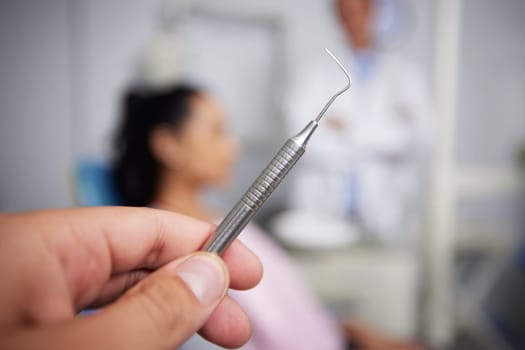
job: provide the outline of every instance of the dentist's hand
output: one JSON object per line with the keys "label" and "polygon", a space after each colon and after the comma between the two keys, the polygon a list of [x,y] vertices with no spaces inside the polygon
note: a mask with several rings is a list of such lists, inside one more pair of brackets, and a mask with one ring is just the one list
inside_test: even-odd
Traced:
{"label": "dentist's hand", "polygon": [[[235,242],[221,259],[208,253],[196,252],[214,229],[208,224],[166,211],[134,208],[89,208],[0,215],[0,348],[79,349],[172,349],[182,344],[197,331],[209,340],[225,347],[239,347],[247,341],[251,333],[251,326],[247,316],[235,302],[225,295],[227,288],[247,289],[256,285],[261,278],[262,268],[258,259],[239,242]],[[76,317],[78,311],[88,307],[104,307],[95,315]]]}

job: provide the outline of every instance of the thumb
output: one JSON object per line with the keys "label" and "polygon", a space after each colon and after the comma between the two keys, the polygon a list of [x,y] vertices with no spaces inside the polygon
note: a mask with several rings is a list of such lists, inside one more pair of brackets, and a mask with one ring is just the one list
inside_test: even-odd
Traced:
{"label": "thumb", "polygon": [[[96,339],[96,346],[92,348],[160,349],[177,347],[182,344],[202,327],[215,308],[223,298],[229,285],[229,278],[228,271],[222,260],[217,256],[209,253],[199,252],[184,258],[176,260],[166,265],[140,282],[115,303],[93,317],[91,326],[96,326],[100,331],[95,331],[91,328],[90,332]],[[93,345],[93,338],[89,345]]]}

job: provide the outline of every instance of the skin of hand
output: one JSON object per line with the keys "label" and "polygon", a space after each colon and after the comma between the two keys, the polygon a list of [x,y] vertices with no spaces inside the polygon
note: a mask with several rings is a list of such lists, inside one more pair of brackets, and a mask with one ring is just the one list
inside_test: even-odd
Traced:
{"label": "skin of hand", "polygon": [[425,350],[424,346],[415,342],[407,340],[398,340],[385,335],[364,324],[354,320],[347,320],[343,322],[343,328],[347,337],[354,343],[357,349],[364,350]]}
{"label": "skin of hand", "polygon": [[[250,321],[239,305],[226,295],[227,288],[248,289],[256,285],[262,276],[262,267],[258,258],[239,241],[234,242],[222,257],[203,252],[196,252],[214,230],[213,226],[184,216],[156,209],[108,207],[43,211],[39,212],[0,215],[0,345],[2,349],[27,349],[37,347],[43,349],[172,349],[182,344],[197,331],[208,340],[224,347],[239,347],[247,341],[251,333]],[[98,312],[88,316],[77,316],[79,311],[90,307],[104,307]]]}
{"label": "skin of hand", "polygon": [[326,121],[327,122],[325,122],[328,127],[332,129],[340,132],[345,131],[348,127],[347,123],[341,118],[337,116],[327,116]]}

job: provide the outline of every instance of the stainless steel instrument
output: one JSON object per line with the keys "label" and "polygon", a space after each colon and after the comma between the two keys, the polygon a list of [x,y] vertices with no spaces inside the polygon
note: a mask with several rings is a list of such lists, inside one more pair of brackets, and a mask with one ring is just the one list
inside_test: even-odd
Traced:
{"label": "stainless steel instrument", "polygon": [[327,49],[326,51],[339,67],[346,77],[347,83],[344,88],[335,93],[330,99],[315,119],[310,121],[298,134],[288,139],[255,181],[222,221],[217,228],[215,233],[204,246],[204,250],[222,255],[224,252],[251,220],[256,213],[304,153],[307,144],[310,138],[318,126],[319,121],[338,96],[349,90],[352,84],[352,80],[350,75],[336,57]]}

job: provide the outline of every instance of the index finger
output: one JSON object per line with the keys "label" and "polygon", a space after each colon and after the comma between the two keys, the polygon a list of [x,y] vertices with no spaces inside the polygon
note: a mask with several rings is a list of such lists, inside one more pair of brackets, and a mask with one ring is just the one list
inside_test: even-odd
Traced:
{"label": "index finger", "polygon": [[[146,208],[100,207],[48,211],[16,215],[27,216],[29,220],[21,220],[26,223],[36,220],[34,226],[44,233],[42,237],[59,258],[69,283],[70,290],[80,294],[92,295],[103,286],[110,276],[141,268],[155,269],[179,257],[198,250],[214,230],[213,225],[175,213],[162,210]],[[260,280],[262,268],[259,261],[252,252],[239,242],[235,242],[225,258],[231,277],[231,288],[246,289],[252,287]]]}

